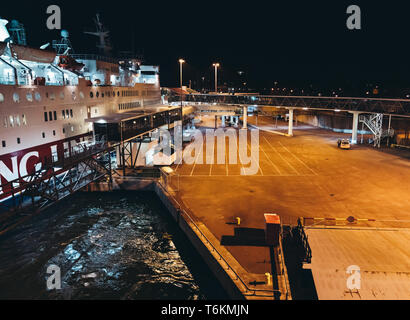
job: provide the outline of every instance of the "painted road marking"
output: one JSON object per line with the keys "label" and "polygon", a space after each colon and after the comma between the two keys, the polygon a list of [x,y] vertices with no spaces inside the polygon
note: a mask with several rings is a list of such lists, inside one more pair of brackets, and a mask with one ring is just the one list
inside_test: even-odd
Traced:
{"label": "painted road marking", "polygon": [[291,163],[287,161],[277,150],[274,146],[270,144],[270,143],[266,137],[264,137],[264,138],[275,152],[279,155],[284,162],[287,163],[288,166],[291,167],[294,172],[296,172],[297,175],[302,175],[290,164]]}
{"label": "painted road marking", "polygon": [[290,151],[288,150],[290,149],[286,148],[279,140],[279,142],[284,149],[288,151],[291,155],[301,163],[308,169],[312,172],[314,173],[312,174],[318,175],[317,173],[308,166],[301,160]]}

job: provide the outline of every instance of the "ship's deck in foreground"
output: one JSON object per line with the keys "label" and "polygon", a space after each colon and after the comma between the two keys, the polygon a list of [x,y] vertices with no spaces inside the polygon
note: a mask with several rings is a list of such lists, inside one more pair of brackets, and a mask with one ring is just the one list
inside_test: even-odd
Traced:
{"label": "ship's deck in foreground", "polygon": [[[324,299],[365,298],[345,294],[347,288],[340,285],[340,278],[347,280],[346,268],[354,263],[360,267],[361,262],[368,261],[361,268],[361,274],[379,272],[381,278],[373,282],[371,289],[378,292],[371,298],[384,299],[393,296],[397,299],[408,299],[410,295],[404,288],[410,288],[402,282],[409,281],[410,249],[407,245],[408,239],[410,203],[410,181],[404,177],[410,176],[410,163],[406,158],[375,150],[371,147],[355,146],[350,150],[337,149],[336,142],[342,135],[304,125],[295,130],[292,138],[267,132],[260,131],[259,169],[256,175],[240,176],[241,165],[194,164],[190,165],[184,164],[172,166],[179,180],[177,197],[210,231],[240,264],[250,277],[258,281],[266,279],[264,274],[271,271],[269,249],[254,242],[259,231],[264,229],[264,213],[271,212],[281,215],[283,223],[294,221],[298,217],[317,218],[319,228],[307,231],[312,245],[312,268],[321,265],[316,262],[329,261],[329,269],[340,269],[338,274],[324,276],[319,269],[313,270],[313,278],[319,298]],[[395,240],[376,247],[374,240],[383,235],[373,228],[393,230]],[[328,250],[316,249],[330,241],[334,251],[346,255],[339,256],[340,265],[332,265]],[[329,230],[336,227],[366,229],[362,233],[343,231],[343,241],[334,241],[336,235]],[[214,119],[203,117],[202,128],[214,128]],[[344,220],[350,216],[364,220],[356,224],[349,224]],[[328,294],[319,292],[321,287],[338,287]],[[337,218],[329,223],[323,223],[322,218]],[[237,216],[241,218],[240,226],[233,224]],[[350,257],[359,257],[357,264]],[[249,123],[255,123],[253,117],[249,117]],[[363,277],[362,288],[367,286]],[[397,278],[399,272],[407,274]]]}

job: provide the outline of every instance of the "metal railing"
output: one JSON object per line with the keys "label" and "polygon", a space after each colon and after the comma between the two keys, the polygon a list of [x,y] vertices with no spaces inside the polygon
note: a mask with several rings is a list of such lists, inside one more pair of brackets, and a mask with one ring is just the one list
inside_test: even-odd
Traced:
{"label": "metal railing", "polygon": [[311,263],[312,253],[308,240],[308,237],[305,232],[300,218],[299,217],[298,222],[296,229],[298,233],[298,235],[304,250],[303,262],[307,263]]}
{"label": "metal railing", "polygon": [[[303,96],[284,96],[262,95],[245,95],[241,96],[235,95],[195,94],[187,94],[183,96],[183,100],[187,102],[194,102],[213,103],[239,105],[250,105],[271,106],[284,107],[305,108],[313,110],[322,110],[359,111],[369,113],[379,113],[406,116],[410,116],[410,99],[393,99],[371,98],[339,97]],[[180,96],[175,96],[175,101],[181,100]],[[172,96],[169,100],[172,101]]]}
{"label": "metal railing", "polygon": [[[227,271],[231,271],[236,277],[236,280],[241,282],[245,289],[245,293],[248,292],[253,292],[253,295],[258,296],[267,296],[257,293],[271,293],[273,297],[276,292],[282,295],[282,291],[275,289],[270,290],[266,289],[250,289],[244,281],[223,256],[218,250],[206,236],[195,222],[194,220],[173,195],[168,192],[167,187],[160,183],[161,188],[170,196],[172,202],[173,202],[177,205],[177,209],[180,213],[185,215],[197,230],[202,238],[206,241],[207,244],[211,246],[213,252],[214,252],[218,255],[219,259],[225,263],[227,267]],[[289,294],[287,291],[285,294],[286,298],[288,298]]]}

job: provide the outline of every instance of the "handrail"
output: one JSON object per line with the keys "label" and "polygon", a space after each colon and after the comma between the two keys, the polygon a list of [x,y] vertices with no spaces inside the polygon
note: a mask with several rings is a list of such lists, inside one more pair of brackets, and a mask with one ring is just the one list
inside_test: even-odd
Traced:
{"label": "handrail", "polygon": [[[242,283],[246,290],[252,292],[253,290],[254,295],[257,295],[256,292],[268,292],[272,293],[279,292],[281,295],[282,293],[280,290],[276,289],[269,290],[265,289],[250,289],[247,285],[237,273],[225,259],[222,255],[215,247],[212,243],[201,230],[199,227],[192,218],[182,206],[176,199],[173,195],[168,192],[164,186],[160,183],[161,188],[167,193],[171,196],[172,200],[178,205],[178,210],[186,215],[202,236],[212,248],[219,256],[221,260],[223,260],[228,267],[227,271],[228,270],[231,270],[235,275],[238,278],[235,280],[239,280]],[[285,296],[288,297],[288,291]],[[161,172],[163,173],[162,169]]]}

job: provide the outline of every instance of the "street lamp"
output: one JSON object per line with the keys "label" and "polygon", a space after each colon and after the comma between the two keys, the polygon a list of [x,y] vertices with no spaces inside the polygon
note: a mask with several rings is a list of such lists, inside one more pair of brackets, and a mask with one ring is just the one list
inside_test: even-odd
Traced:
{"label": "street lamp", "polygon": [[221,65],[218,63],[213,63],[213,65],[215,68],[215,92],[217,95],[217,68]]}
{"label": "street lamp", "polygon": [[182,80],[182,66],[184,62],[185,64],[185,60],[183,59],[179,59],[180,67],[180,86],[182,91],[183,78]]}

